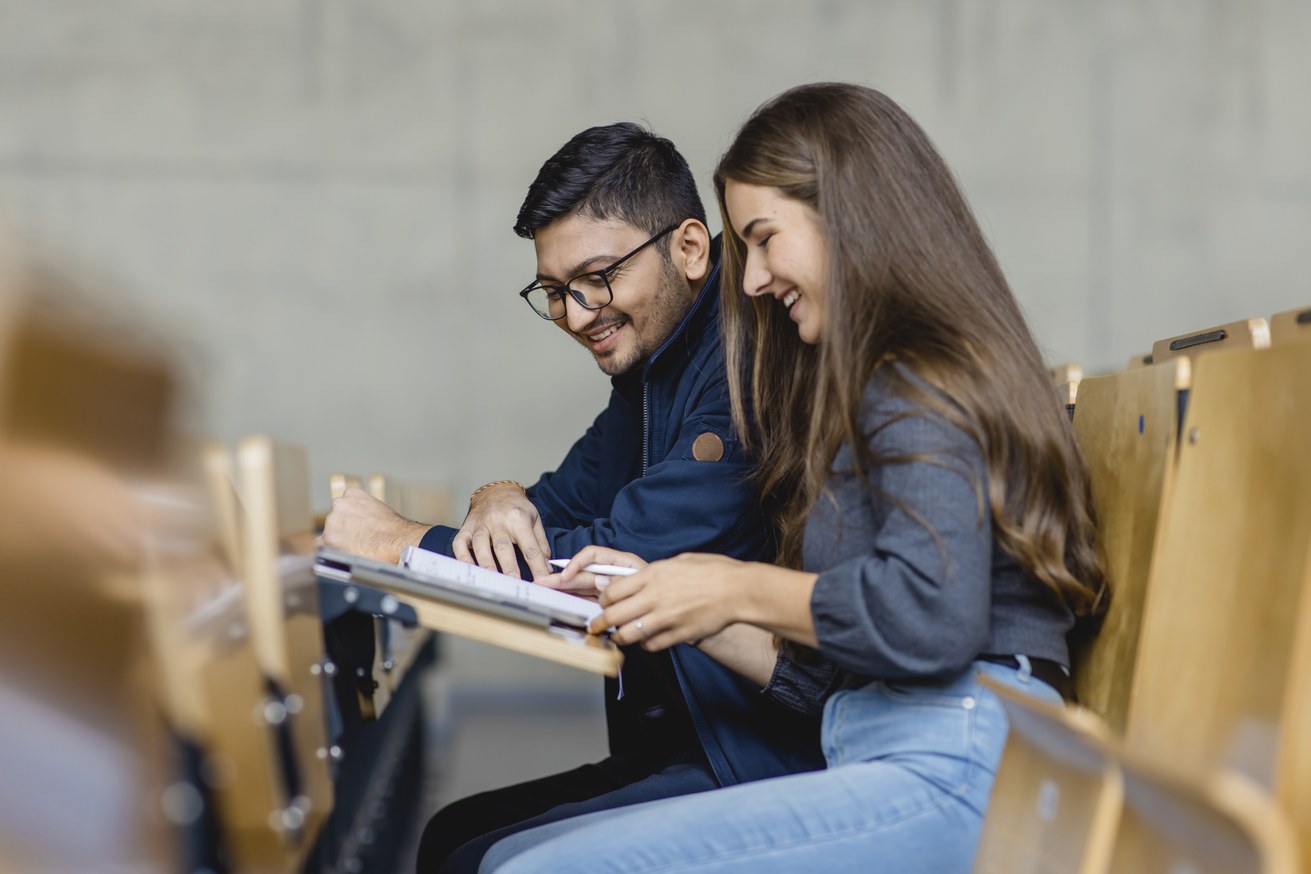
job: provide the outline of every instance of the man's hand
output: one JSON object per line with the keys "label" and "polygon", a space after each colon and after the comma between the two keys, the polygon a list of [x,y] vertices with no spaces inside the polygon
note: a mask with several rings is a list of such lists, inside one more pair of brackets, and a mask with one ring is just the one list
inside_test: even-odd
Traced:
{"label": "man's hand", "polygon": [[358,487],[351,487],[341,496],[334,499],[325,523],[322,539],[323,544],[334,549],[384,562],[397,563],[405,546],[418,544],[430,526],[406,519]]}
{"label": "man's hand", "polygon": [[491,570],[497,570],[519,577],[519,566],[515,551],[516,545],[522,552],[534,579],[549,575],[552,571],[548,563],[550,547],[539,513],[522,489],[515,484],[496,484],[482,491],[473,499],[468,515],[452,542],[452,552],[457,559]]}

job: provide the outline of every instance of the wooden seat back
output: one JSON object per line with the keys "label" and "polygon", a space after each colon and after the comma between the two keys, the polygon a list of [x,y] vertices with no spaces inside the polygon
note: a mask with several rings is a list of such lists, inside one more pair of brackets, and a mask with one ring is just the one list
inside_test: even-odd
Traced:
{"label": "wooden seat back", "polygon": [[309,849],[332,806],[331,744],[328,736],[323,671],[328,669],[313,566],[313,533],[310,507],[308,466],[304,450],[258,435],[245,438],[238,446],[236,467],[244,516],[242,533],[244,602],[257,661],[264,675],[273,713],[285,721],[276,724],[282,749],[283,805],[273,813],[287,826],[287,837],[301,853]]}
{"label": "wooden seat back", "polygon": [[1182,771],[1162,764],[1114,737],[1097,715],[1078,707],[1064,707],[1039,700],[984,677],[981,681],[1003,701],[1009,726],[1008,740],[996,775],[973,871],[1027,874],[1119,874],[1123,872],[1188,872],[1192,874],[1296,874],[1300,857],[1292,826],[1269,792],[1246,776],[1228,769]]}
{"label": "wooden seat back", "polygon": [[243,575],[244,559],[242,539],[243,513],[237,491],[235,464],[230,449],[220,442],[212,441],[204,444],[199,448],[204,486],[210,503],[214,528],[226,565],[237,578]]}
{"label": "wooden seat back", "polygon": [[364,482],[359,476],[342,473],[335,473],[330,475],[329,482],[329,489],[330,497],[334,499],[338,498],[345,494],[346,490],[350,488],[363,488]]}
{"label": "wooden seat back", "polygon": [[150,574],[151,637],[162,690],[163,707],[184,749],[189,749],[196,763],[191,783],[201,806],[197,809],[235,871],[290,872],[298,867],[299,853],[279,812],[287,807],[279,738],[279,697],[271,692],[258,660],[244,601],[245,584],[229,566],[214,531],[211,550],[203,548],[204,534],[197,533],[197,549],[159,561]]}
{"label": "wooden seat back", "polygon": [[1124,804],[1108,872],[1188,872],[1192,874],[1298,874],[1300,867],[1292,828],[1267,792],[1243,775],[1226,771],[1180,778],[1136,756],[1123,756]]}
{"label": "wooden seat back", "polygon": [[1112,598],[1097,635],[1073,640],[1072,671],[1078,701],[1102,716],[1117,734],[1125,729],[1151,559],[1157,539],[1158,522],[1171,490],[1179,422],[1179,393],[1187,389],[1191,371],[1188,358],[1178,358],[1165,363],[1082,380],[1073,428],[1090,475],[1092,499],[1098,527],[1098,545]]}
{"label": "wooden seat back", "polygon": [[1084,375],[1082,365],[1067,363],[1050,368],[1049,373],[1053,382],[1057,387],[1060,398],[1065,407],[1067,414],[1073,418],[1079,385]]}
{"label": "wooden seat back", "polygon": [[[408,675],[409,669],[432,635],[431,631],[421,626],[407,628],[398,620],[384,616],[375,616],[375,656],[372,668],[373,694],[366,700],[364,693],[360,693],[361,716],[366,719],[375,719],[381,716],[391,697]],[[404,484],[395,478],[375,473],[368,477],[367,490],[370,495],[401,515],[416,520],[439,522],[445,518],[447,497],[445,490]],[[344,473],[334,473],[329,478],[330,495],[335,499],[351,487],[365,487],[361,477]]]}
{"label": "wooden seat back", "polygon": [[202,447],[197,493],[209,499],[208,527],[194,532],[194,546],[161,558],[151,573],[152,636],[167,712],[175,730],[197,763],[192,777],[231,870],[261,872],[300,871],[332,804],[331,749],[326,737],[323,674],[331,668],[324,660],[316,588],[305,554],[307,541],[300,507],[307,507],[302,453],[284,449],[261,437],[244,441],[240,466],[219,443]]}
{"label": "wooden seat back", "polygon": [[1201,353],[1244,348],[1253,349],[1267,348],[1270,344],[1270,329],[1267,320],[1258,317],[1195,331],[1156,341],[1151,351],[1151,363],[1158,364],[1179,356],[1194,358]]}
{"label": "wooden seat back", "polygon": [[1294,342],[1304,342],[1311,339],[1311,307],[1281,312],[1271,317],[1270,322],[1271,345],[1281,345]]}
{"label": "wooden seat back", "polygon": [[1067,708],[1022,695],[984,676],[981,680],[1003,700],[1010,729],[993,788],[973,869],[976,874],[1101,874],[1106,870],[1123,794],[1119,768],[1105,746],[1106,728],[1092,712],[1077,708]]}
{"label": "wooden seat back", "polygon": [[1209,354],[1194,361],[1193,381],[1170,502],[1161,523],[1151,568],[1127,723],[1127,738],[1135,748],[1201,774],[1228,765],[1255,778],[1262,786],[1273,787],[1280,736],[1286,729],[1286,690],[1311,535],[1311,473],[1311,343]]}
{"label": "wooden seat back", "polygon": [[[375,706],[380,714],[407,677],[416,659],[433,635],[429,629],[419,626],[408,628],[396,619],[378,616],[376,631],[375,673],[373,678],[377,684],[374,697]],[[396,478],[375,472],[368,477],[367,487],[370,494],[407,518],[432,524],[445,523],[449,514],[449,495],[445,490],[435,487],[404,483]]]}
{"label": "wooden seat back", "polygon": [[[373,688],[371,694],[360,688],[355,689],[360,717],[369,722],[381,717],[399,680],[394,683],[392,673],[396,663],[390,654],[393,636],[403,640],[404,631],[399,622],[375,614],[373,621],[374,658],[369,669]],[[399,485],[389,478],[376,474],[369,478],[368,489],[370,495],[399,513]],[[334,500],[343,496],[349,488],[364,488],[364,480],[357,475],[338,472],[329,476],[329,494]]]}
{"label": "wooden seat back", "polygon": [[1151,353],[1140,353],[1132,356],[1125,364],[1126,369],[1132,369],[1147,366],[1154,363]]}
{"label": "wooden seat back", "polygon": [[1298,605],[1295,632],[1283,702],[1283,726],[1280,732],[1276,776],[1276,791],[1282,807],[1287,812],[1297,834],[1301,856],[1305,863],[1311,864],[1311,552],[1309,550],[1303,575],[1302,592]]}
{"label": "wooden seat back", "polygon": [[375,473],[368,478],[368,491],[377,499],[384,502],[406,518],[432,525],[451,524],[451,512],[452,504],[449,490],[435,485],[400,481],[392,477]]}

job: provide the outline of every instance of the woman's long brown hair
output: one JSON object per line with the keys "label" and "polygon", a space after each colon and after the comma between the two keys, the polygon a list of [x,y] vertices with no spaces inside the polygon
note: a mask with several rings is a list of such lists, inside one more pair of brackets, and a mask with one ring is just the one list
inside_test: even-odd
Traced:
{"label": "woman's long brown hair", "polygon": [[[906,461],[873,456],[861,417],[865,388],[881,365],[897,395],[963,429],[981,447],[987,482],[975,485],[990,511],[998,545],[1078,615],[1099,612],[1106,598],[1102,568],[1093,543],[1094,526],[1086,472],[1068,421],[1017,303],[954,177],[919,126],[892,100],[871,88],[826,82],[797,87],[764,104],[747,121],[718,165],[714,178],[724,224],[721,307],[734,425],[759,458],[759,482],[779,531],[781,563],[798,568],[805,518],[820,496],[840,445],[852,446],[854,473],[865,480],[876,465]],[[729,221],[724,194],[728,180],[775,188],[816,211],[827,245],[826,319],[818,346],[805,345],[780,306],[771,297],[748,298],[741,292],[745,246]]]}

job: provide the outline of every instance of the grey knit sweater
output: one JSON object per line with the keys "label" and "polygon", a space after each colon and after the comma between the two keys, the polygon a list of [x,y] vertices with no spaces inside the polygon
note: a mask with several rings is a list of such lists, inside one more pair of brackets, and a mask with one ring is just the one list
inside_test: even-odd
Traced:
{"label": "grey knit sweater", "polygon": [[876,679],[898,680],[945,677],[961,672],[980,654],[1023,654],[1069,664],[1065,636],[1072,624],[1072,614],[1040,583],[1026,574],[994,541],[989,508],[977,496],[986,494],[986,475],[979,448],[964,431],[890,393],[886,376],[876,377],[865,393],[865,424],[873,450],[883,457],[927,456],[933,460],[890,463],[869,472],[873,491],[852,476],[850,447],[841,449],[826,488],[808,517],[804,540],[804,569],[820,573],[810,602],[820,651],[812,661],[781,655],[766,691],[795,709],[815,713],[832,690]]}

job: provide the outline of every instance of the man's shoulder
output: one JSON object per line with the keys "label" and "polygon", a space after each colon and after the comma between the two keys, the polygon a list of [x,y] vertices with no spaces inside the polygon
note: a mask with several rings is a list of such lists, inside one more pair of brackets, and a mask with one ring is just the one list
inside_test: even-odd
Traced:
{"label": "man's shoulder", "polygon": [[663,396],[671,398],[683,398],[697,405],[708,403],[722,404],[727,410],[728,402],[727,376],[724,356],[717,324],[694,344],[690,344],[679,367],[671,367],[652,375],[652,381],[661,387]]}

